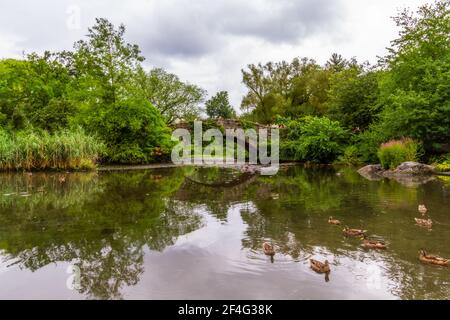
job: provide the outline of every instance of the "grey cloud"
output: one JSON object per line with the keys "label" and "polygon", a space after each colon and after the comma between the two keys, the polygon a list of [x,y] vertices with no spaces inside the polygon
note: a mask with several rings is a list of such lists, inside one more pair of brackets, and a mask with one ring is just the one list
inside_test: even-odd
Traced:
{"label": "grey cloud", "polygon": [[[87,27],[93,23],[95,17],[105,17],[116,23],[122,22],[129,28],[128,37],[142,47],[144,53],[153,56],[198,57],[214,51],[218,51],[230,41],[240,37],[249,37],[273,43],[282,43],[297,42],[324,30],[330,32],[339,15],[339,1],[315,0],[251,0],[247,1],[233,0],[212,1],[208,0],[176,1],[143,0],[128,2],[113,0],[90,1],[86,0],[44,0],[38,1],[14,0],[3,0],[0,6],[0,32],[19,35],[24,41],[19,44],[25,48],[38,50],[51,49],[57,44],[61,47],[68,48],[76,40],[86,33]],[[67,10],[72,5],[78,5],[81,11],[82,30],[69,30],[66,25],[68,17]]]}
{"label": "grey cloud", "polygon": [[313,0],[289,1],[285,0],[247,1],[209,1],[204,0],[191,2],[169,1],[162,1],[155,5],[152,14],[144,14],[130,22],[130,29],[135,38],[141,40],[141,47],[150,54],[185,56],[199,56],[214,51],[219,51],[227,42],[239,37],[249,37],[263,40],[273,43],[285,43],[292,42],[296,43],[321,31],[331,32],[339,16],[339,1]]}

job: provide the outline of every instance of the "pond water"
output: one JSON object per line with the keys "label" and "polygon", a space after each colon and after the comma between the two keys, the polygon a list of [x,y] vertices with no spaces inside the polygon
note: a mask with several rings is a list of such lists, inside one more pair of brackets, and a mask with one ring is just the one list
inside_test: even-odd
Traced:
{"label": "pond water", "polygon": [[[244,176],[230,169],[185,167],[135,171],[61,174],[62,173],[0,174],[0,299],[26,298],[57,299],[337,299],[450,299],[450,268],[422,265],[418,260],[418,249],[423,248],[445,257],[450,258],[450,181],[438,178],[423,184],[403,184],[393,180],[369,181],[360,176],[351,168],[307,168],[299,166],[282,167],[276,176]],[[327,224],[330,215],[350,227],[367,229],[370,236],[384,239],[389,249],[381,251],[366,250],[361,247],[361,239],[344,238],[341,227]],[[309,268],[309,258],[329,261],[331,268],[329,281]],[[417,209],[419,203],[428,206],[427,216],[435,222],[431,230],[416,226],[413,218],[422,216]],[[273,261],[263,253],[262,244],[271,240],[277,251]]]}

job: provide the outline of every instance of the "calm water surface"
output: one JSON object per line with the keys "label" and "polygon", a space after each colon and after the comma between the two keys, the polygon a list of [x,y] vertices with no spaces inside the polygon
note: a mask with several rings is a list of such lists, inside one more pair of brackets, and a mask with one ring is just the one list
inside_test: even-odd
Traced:
{"label": "calm water surface", "polygon": [[[395,299],[450,299],[450,268],[420,265],[417,252],[422,247],[445,257],[450,257],[450,181],[438,178],[421,185],[397,182],[392,180],[370,181],[360,177],[352,168],[318,169],[293,166],[281,169],[278,175],[271,177],[249,177],[228,169],[208,168],[174,168],[140,171],[65,174],[64,183],[59,173],[7,174],[0,174],[0,298],[89,299]],[[383,239],[390,245],[387,251],[367,251],[360,247],[361,240],[344,238],[341,227],[327,224],[329,215],[339,219],[347,226],[369,230],[369,235]],[[420,217],[416,206],[423,203],[429,208],[428,215],[435,222],[431,231],[415,225],[413,217]],[[310,257],[330,262],[332,270],[327,283],[323,275],[314,273],[309,266]],[[263,241],[273,241],[278,252],[273,262],[261,252]],[[80,272],[79,282],[71,270],[74,265]],[[80,284],[73,290],[67,289],[74,281]]]}

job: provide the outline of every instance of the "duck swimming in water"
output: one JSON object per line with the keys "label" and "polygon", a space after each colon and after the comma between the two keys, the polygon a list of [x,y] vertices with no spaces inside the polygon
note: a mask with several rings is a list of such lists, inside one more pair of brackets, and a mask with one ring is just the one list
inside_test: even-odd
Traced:
{"label": "duck swimming in water", "polygon": [[328,220],[328,223],[331,224],[336,225],[340,225],[341,223],[339,220],[335,219],[332,218],[334,217],[330,216]]}
{"label": "duck swimming in water", "polygon": [[361,246],[367,249],[385,249],[387,248],[386,244],[382,241],[373,239],[370,239],[365,236],[364,237],[363,243]]}
{"label": "duck swimming in water", "polygon": [[329,265],[328,260],[325,260],[325,262],[321,262],[317,260],[311,259],[310,260],[310,266],[315,272],[320,273],[330,273],[330,269]]}
{"label": "duck swimming in water", "polygon": [[368,230],[356,229],[351,229],[346,226],[343,230],[344,234],[347,236],[355,237],[364,236],[367,231]]}
{"label": "duck swimming in water", "polygon": [[448,266],[450,260],[435,255],[427,254],[425,250],[423,249],[422,248],[419,252],[419,260],[423,263],[436,265],[443,266]]}
{"label": "duck swimming in water", "polygon": [[275,254],[275,250],[272,244],[268,242],[264,242],[263,244],[263,248],[264,254],[270,256],[274,256]]}

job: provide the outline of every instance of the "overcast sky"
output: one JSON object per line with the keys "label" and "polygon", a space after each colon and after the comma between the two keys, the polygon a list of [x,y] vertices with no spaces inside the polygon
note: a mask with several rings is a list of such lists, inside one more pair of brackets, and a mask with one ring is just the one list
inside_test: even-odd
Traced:
{"label": "overcast sky", "polygon": [[110,0],[0,0],[0,58],[9,57],[21,58],[22,53],[41,52],[46,49],[53,51],[72,48],[72,43],[84,36],[96,17],[104,17],[116,24],[123,23],[128,27],[126,37],[128,41],[139,45],[146,59],[146,67],[162,67],[178,75],[181,79],[201,86],[211,95],[220,90],[228,90],[233,104],[237,110],[245,90],[241,82],[241,69],[251,63],[288,60],[298,56],[312,57],[323,64],[334,51],[348,58],[355,56],[359,60],[376,61],[376,56],[384,54],[390,40],[396,38],[397,30],[391,18],[400,9],[406,7],[414,8],[429,1],[423,0],[228,0],[132,0],[128,1]]}

